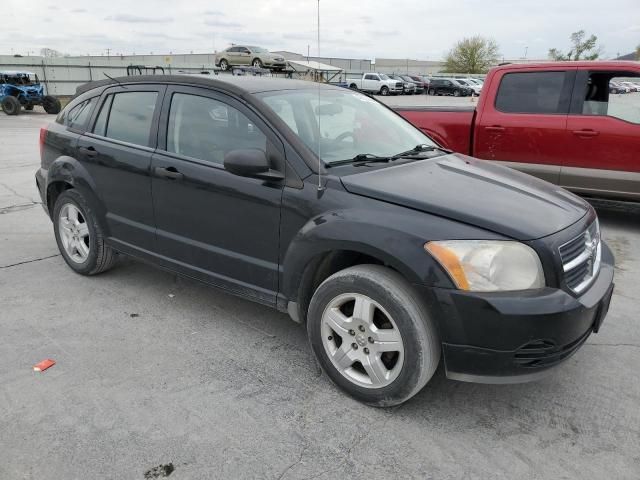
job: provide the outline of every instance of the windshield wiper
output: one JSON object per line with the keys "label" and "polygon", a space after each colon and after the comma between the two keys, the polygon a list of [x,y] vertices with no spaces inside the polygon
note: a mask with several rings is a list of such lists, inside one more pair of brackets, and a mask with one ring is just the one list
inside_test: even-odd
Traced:
{"label": "windshield wiper", "polygon": [[413,148],[404,152],[390,156],[381,156],[365,153],[356,155],[353,158],[329,163],[326,167],[348,164],[360,165],[368,163],[383,162],[388,162],[403,158],[417,159],[422,158],[419,154],[436,150],[440,150],[447,153],[452,153],[452,152],[441,147],[433,145],[420,144]]}

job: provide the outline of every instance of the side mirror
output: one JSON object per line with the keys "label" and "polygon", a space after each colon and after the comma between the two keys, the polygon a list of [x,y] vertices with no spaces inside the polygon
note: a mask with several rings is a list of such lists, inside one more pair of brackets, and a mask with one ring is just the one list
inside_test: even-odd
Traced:
{"label": "side mirror", "polygon": [[266,180],[277,181],[281,180],[285,177],[279,172],[271,169],[264,151],[256,149],[237,149],[226,153],[224,159],[224,166],[227,171],[239,176],[257,178]]}

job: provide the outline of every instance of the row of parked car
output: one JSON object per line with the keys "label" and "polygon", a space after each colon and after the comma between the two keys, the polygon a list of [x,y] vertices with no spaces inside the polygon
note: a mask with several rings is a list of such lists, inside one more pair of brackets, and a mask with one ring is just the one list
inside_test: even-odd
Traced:
{"label": "row of parked car", "polygon": [[419,75],[409,75],[374,73],[365,73],[360,76],[348,76],[346,84],[349,88],[382,95],[390,95],[403,94],[408,95],[425,93],[431,95],[471,96],[480,94],[483,84],[482,79],[470,78],[447,78],[441,77],[435,78]]}
{"label": "row of parked car", "polygon": [[622,81],[611,81],[609,84],[609,92],[615,94],[622,94],[636,92],[640,92],[640,82]]}

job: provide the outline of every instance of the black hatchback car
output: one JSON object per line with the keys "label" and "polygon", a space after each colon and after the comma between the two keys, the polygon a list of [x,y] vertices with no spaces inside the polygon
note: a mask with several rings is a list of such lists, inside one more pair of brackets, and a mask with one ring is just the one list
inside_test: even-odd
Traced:
{"label": "black hatchback car", "polygon": [[42,164],[35,177],[63,259],[74,272],[90,276],[111,268],[120,254],[132,256],[275,308],[306,325],[311,347],[330,379],[358,400],[378,406],[399,404],[416,394],[428,381],[442,360],[447,376],[459,380],[503,383],[535,379],[573,354],[602,325],[613,290],[613,257],[600,235],[596,213],[585,201],[562,189],[507,168],[446,151],[391,110],[367,95],[337,87],[283,79],[232,77],[227,80],[190,76],[142,76],[89,83],[40,135]]}

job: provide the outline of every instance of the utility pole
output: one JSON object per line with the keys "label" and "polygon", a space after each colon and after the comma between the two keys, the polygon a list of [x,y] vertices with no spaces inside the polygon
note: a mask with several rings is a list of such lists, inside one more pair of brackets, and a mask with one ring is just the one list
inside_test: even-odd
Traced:
{"label": "utility pole", "polygon": [[525,60],[527,59],[528,47],[529,46],[525,46],[524,58]]}
{"label": "utility pole", "polygon": [[107,56],[108,58],[110,55],[111,48],[110,50],[110,48],[106,48]]}
{"label": "utility pole", "polygon": [[307,62],[309,61],[310,53],[310,46],[308,43],[307,48]]}

